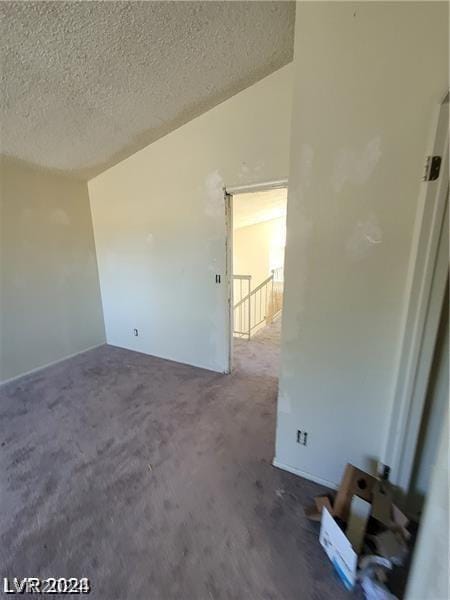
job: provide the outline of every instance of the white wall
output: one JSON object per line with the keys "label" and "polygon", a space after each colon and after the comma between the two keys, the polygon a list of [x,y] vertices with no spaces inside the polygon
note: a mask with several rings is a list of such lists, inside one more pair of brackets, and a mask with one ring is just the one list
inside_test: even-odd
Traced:
{"label": "white wall", "polygon": [[[225,220],[223,186],[236,186],[287,177],[292,84],[291,69],[288,65],[88,182],[99,267],[101,289],[108,343],[219,371],[226,371],[228,364],[228,348],[226,310],[227,295],[225,279]],[[215,273],[222,274],[222,284],[215,284]],[[139,337],[132,336],[133,328],[139,329]]]}
{"label": "white wall", "polygon": [[233,269],[235,274],[252,275],[252,288],[254,288],[270,275],[271,269],[282,267],[284,262],[285,219],[281,217],[233,230]]}
{"label": "white wall", "polygon": [[424,409],[416,453],[415,462],[409,493],[409,502],[408,507],[410,511],[419,513],[422,509],[424,499],[429,490],[431,476],[437,454],[441,430],[449,403],[449,341],[448,298],[446,298],[444,304],[433,361]]}
{"label": "white wall", "polygon": [[447,600],[450,596],[450,576],[449,567],[450,561],[449,538],[449,466],[449,417],[447,408],[442,424],[437,455],[432,468],[430,490],[428,495],[416,545],[411,572],[406,593],[406,600]]}
{"label": "white wall", "polygon": [[[330,484],[338,484],[347,460],[368,469],[372,458],[380,458],[392,400],[402,318],[405,308],[405,284],[428,133],[434,109],[448,88],[448,11],[446,3],[420,2],[371,2],[301,3],[297,5],[293,117],[288,203],[285,301],[283,318],[281,374],[279,397],[275,464]],[[307,448],[296,444],[296,429],[309,431]]]}
{"label": "white wall", "polygon": [[1,247],[0,260],[1,274],[0,299],[0,382],[12,378],[102,343],[105,339],[90,209],[86,182],[38,170],[4,159],[0,166],[0,215]]}

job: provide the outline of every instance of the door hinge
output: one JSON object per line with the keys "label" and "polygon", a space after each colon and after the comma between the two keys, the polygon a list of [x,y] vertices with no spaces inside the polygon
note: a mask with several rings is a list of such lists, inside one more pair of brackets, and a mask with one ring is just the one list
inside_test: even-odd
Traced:
{"label": "door hinge", "polygon": [[426,160],[425,169],[423,179],[423,181],[436,181],[439,177],[442,159],[442,156],[435,156],[428,156]]}

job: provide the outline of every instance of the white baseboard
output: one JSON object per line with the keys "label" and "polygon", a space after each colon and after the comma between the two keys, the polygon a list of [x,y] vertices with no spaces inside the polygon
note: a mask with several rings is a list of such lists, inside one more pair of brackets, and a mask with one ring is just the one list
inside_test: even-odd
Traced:
{"label": "white baseboard", "polygon": [[274,467],[276,467],[296,475],[324,486],[330,488],[334,490],[338,490],[338,485],[328,480],[321,478],[297,468],[283,463],[274,458],[272,463]]}
{"label": "white baseboard", "polygon": [[38,372],[42,370],[70,359],[89,351],[102,346],[106,344],[106,342],[102,342],[102,343],[94,345],[82,350],[72,354],[63,357],[54,361],[45,364],[20,374],[8,379],[0,381],[0,386],[2,386]]}

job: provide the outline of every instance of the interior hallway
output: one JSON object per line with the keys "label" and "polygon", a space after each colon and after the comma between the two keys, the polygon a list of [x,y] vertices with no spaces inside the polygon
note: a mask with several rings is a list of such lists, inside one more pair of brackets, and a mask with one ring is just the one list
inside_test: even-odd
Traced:
{"label": "interior hallway", "polygon": [[320,547],[316,527],[303,516],[303,507],[321,487],[272,467],[276,405],[279,322],[265,329],[250,342],[235,341],[235,371],[227,376],[110,346],[101,347],[0,388],[1,468],[6,477],[1,483],[0,562],[3,576],[90,577],[92,598],[108,600],[134,598],[202,600],[219,599],[335,599],[348,597]]}
{"label": "interior hallway", "polygon": [[246,339],[236,338],[233,339],[233,366],[234,374],[240,373],[248,376],[253,375],[263,375],[274,380],[273,394],[276,400],[278,377],[280,343],[281,333],[281,315],[271,324],[264,327],[251,336],[250,344]]}

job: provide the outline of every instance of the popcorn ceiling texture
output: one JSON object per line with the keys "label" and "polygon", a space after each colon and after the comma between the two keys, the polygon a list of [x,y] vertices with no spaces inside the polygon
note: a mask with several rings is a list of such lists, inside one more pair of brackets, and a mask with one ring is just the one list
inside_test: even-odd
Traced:
{"label": "popcorn ceiling texture", "polygon": [[91,177],[259,80],[292,60],[295,2],[88,2],[1,2],[1,83],[0,88],[1,132],[1,153],[43,167],[65,171],[84,178]]}

